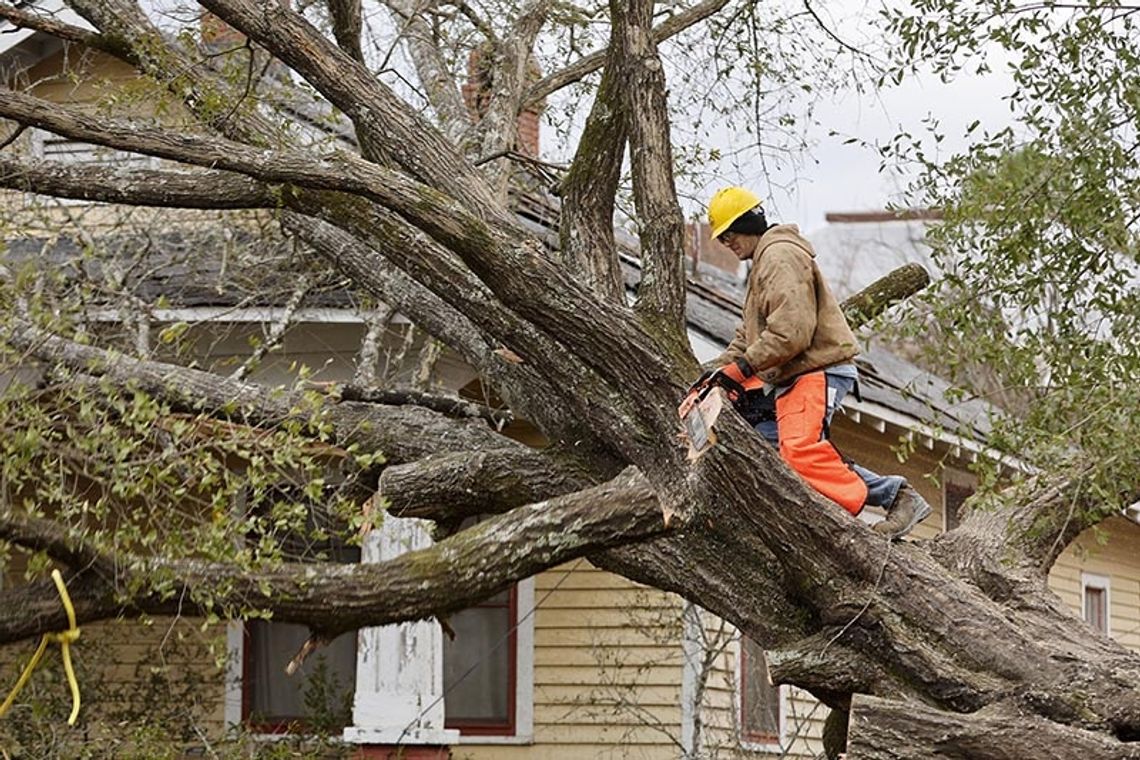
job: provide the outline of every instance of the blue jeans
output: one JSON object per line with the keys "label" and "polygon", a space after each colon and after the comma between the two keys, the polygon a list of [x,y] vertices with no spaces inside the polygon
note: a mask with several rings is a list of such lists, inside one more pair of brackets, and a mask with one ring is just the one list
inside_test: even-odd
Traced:
{"label": "blue jeans", "polygon": [[[900,488],[906,483],[906,479],[900,476],[881,476],[857,464],[851,463],[852,470],[867,484],[868,493],[866,505],[888,507],[894,502]],[[845,396],[853,390],[856,380],[852,377],[834,375],[825,373],[828,396],[824,428],[824,436],[829,437],[829,426],[835,411],[840,405]],[[774,419],[761,421],[755,425],[755,429],[773,446],[779,447],[778,423]]]}

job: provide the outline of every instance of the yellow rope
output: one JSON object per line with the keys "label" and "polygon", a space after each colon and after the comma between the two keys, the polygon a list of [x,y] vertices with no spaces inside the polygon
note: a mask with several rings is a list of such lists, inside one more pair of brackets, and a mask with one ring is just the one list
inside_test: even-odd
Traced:
{"label": "yellow rope", "polygon": [[78,683],[72,664],[69,645],[79,639],[80,631],[76,624],[75,612],[60,571],[57,569],[52,571],[52,577],[62,601],[69,621],[69,628],[63,632],[43,634],[39,646],[20,676],[15,686],[0,708],[0,717],[4,716],[11,707],[19,693],[29,680],[32,673],[42,658],[49,643],[57,643],[61,645],[62,659],[71,692],[73,707],[67,724],[74,725],[77,719],[80,707],[80,695]]}

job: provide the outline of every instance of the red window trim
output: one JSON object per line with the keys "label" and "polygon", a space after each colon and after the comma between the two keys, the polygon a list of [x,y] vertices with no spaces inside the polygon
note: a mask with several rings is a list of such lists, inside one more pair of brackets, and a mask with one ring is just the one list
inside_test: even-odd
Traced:
{"label": "red window trim", "polygon": [[[518,584],[511,586],[507,607],[508,611],[509,631],[506,644],[508,652],[507,707],[507,721],[479,720],[450,720],[445,716],[444,728],[459,730],[462,736],[514,736],[517,732],[517,719],[516,712],[518,697]],[[472,607],[498,607],[503,605],[480,603]]]}
{"label": "red window trim", "polygon": [[[747,679],[749,671],[747,637],[742,634],[740,649],[741,668],[740,673],[740,697],[739,724],[741,728],[741,737],[747,742],[759,744],[778,744],[780,739],[778,733],[757,733],[748,730],[746,721],[747,709]],[[778,701],[777,708],[777,723],[779,723],[780,713],[783,707]],[[779,687],[775,687],[777,691],[777,699],[779,699]]]}

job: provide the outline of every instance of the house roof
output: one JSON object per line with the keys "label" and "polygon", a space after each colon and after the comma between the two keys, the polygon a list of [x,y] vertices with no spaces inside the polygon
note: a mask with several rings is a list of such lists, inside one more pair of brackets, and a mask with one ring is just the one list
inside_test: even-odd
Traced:
{"label": "house roof", "polygon": [[[133,294],[148,304],[162,304],[152,312],[156,321],[194,321],[210,319],[262,322],[274,320],[295,287],[301,267],[289,241],[219,224],[206,224],[199,227],[181,227],[155,232],[110,232],[98,238],[99,252],[93,253],[78,240],[64,235],[49,241],[26,238],[8,240],[9,252],[18,260],[47,259],[97,281],[107,276],[113,261]],[[888,424],[971,453],[981,453],[991,429],[990,420],[996,409],[983,401],[954,399],[948,382],[871,343],[856,360],[860,373],[861,400],[850,398],[845,402],[849,416],[885,431]],[[727,345],[741,319],[742,285],[728,278],[713,283],[689,279],[686,315],[691,337],[717,352]],[[329,281],[314,289],[305,299],[306,310],[295,317],[307,321],[362,321],[355,295],[342,281]],[[534,191],[513,196],[519,221],[554,250],[557,246],[557,205]],[[641,279],[637,239],[619,229],[617,237],[624,278],[632,295]],[[118,311],[111,310],[106,318],[118,319]]]}
{"label": "house roof", "polygon": [[[992,428],[990,420],[999,411],[987,402],[976,400],[959,400],[952,395],[949,383],[870,341],[871,335],[863,335],[867,345],[855,360],[860,372],[859,388],[862,399],[848,397],[844,404],[855,417],[866,416],[919,433],[931,441],[940,440],[954,447],[980,453]],[[741,304],[744,296],[739,286],[731,290],[719,289],[690,279],[688,283],[687,319],[690,329],[724,347],[730,342],[742,317]],[[627,270],[640,270],[635,258],[623,256],[623,263]]]}

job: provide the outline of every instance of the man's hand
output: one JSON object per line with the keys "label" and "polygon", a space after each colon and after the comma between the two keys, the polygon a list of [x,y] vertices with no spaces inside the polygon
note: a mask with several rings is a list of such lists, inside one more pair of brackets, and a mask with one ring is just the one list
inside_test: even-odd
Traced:
{"label": "man's hand", "polygon": [[731,380],[742,387],[746,380],[753,376],[754,372],[750,364],[743,357],[739,357],[732,362],[721,367],[717,372]]}

